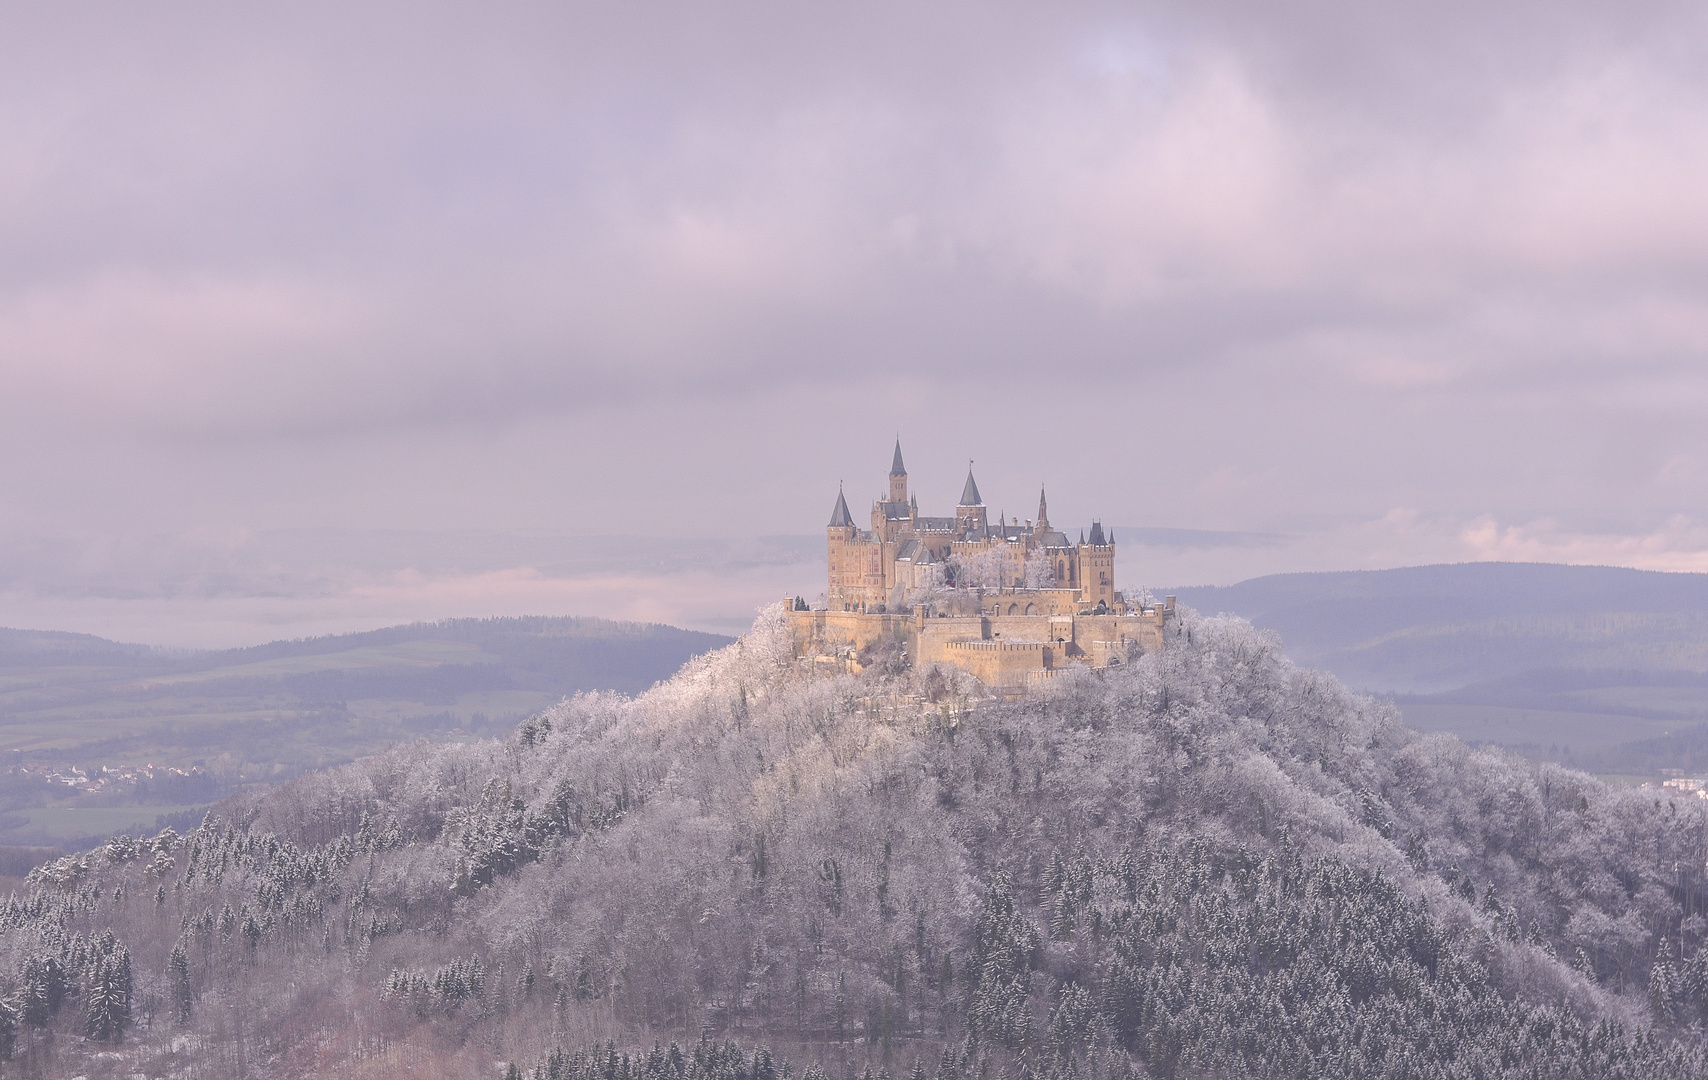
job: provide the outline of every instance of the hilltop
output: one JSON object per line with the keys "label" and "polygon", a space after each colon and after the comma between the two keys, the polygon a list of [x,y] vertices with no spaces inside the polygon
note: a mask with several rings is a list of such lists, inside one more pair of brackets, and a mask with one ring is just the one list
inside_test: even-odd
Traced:
{"label": "hilltop", "polygon": [[828,676],[793,661],[780,609],[742,638],[639,696],[583,694],[527,720],[507,739],[405,746],[227,803],[192,833],[125,841],[38,870],[31,892],[0,907],[0,967],[14,988],[18,1075],[520,1075],[637,1080],[854,1076],[869,1068],[945,1080],[983,1076],[1702,1076],[1707,971],[1701,947],[1703,803],[1660,799],[1404,727],[1394,709],[1284,660],[1275,638],[1241,621],[1183,613],[1179,644],[1119,669],[1076,677],[1019,703],[987,699],[952,669]]}

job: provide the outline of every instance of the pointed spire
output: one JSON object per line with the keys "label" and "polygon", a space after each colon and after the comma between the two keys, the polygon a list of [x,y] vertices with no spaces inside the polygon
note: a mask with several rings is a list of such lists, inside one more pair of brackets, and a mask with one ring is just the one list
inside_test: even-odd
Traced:
{"label": "pointed spire", "polygon": [[971,462],[969,462],[969,471],[958,506],[982,506],[982,499],[972,473]]}
{"label": "pointed spire", "polygon": [[1079,544],[1083,546],[1086,542],[1085,532],[1082,527],[1079,540]]}
{"label": "pointed spire", "polygon": [[1039,528],[1048,528],[1047,505],[1047,501],[1044,488],[1041,484],[1040,493],[1040,497],[1037,521]]}
{"label": "pointed spire", "polygon": [[896,440],[892,466],[890,470],[890,476],[906,476],[906,471],[904,465],[898,436]]}
{"label": "pointed spire", "polygon": [[841,527],[853,527],[854,523],[843,493],[839,486],[839,492],[828,527],[834,528]]}
{"label": "pointed spire", "polygon": [[1099,521],[1094,521],[1091,530],[1090,539],[1090,543],[1095,546],[1102,546],[1106,543],[1102,527]]}

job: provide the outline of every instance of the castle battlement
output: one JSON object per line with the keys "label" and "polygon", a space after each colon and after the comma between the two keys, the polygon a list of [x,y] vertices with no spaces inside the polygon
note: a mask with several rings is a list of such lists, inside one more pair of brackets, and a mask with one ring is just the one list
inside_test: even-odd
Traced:
{"label": "castle battlement", "polygon": [[1041,489],[1037,519],[1023,522],[1000,515],[992,524],[970,467],[953,517],[923,517],[909,489],[898,439],[885,496],[873,501],[869,529],[859,528],[840,490],[827,527],[828,583],[824,604],[815,610],[798,597],[789,605],[797,655],[824,658],[862,654],[887,643],[901,644],[912,664],[949,663],[995,687],[1018,688],[1070,669],[1111,666],[1163,648],[1175,608],[1172,596],[1163,604],[1132,603],[1115,588],[1115,537],[1097,522],[1075,542],[1049,524],[1046,494]]}

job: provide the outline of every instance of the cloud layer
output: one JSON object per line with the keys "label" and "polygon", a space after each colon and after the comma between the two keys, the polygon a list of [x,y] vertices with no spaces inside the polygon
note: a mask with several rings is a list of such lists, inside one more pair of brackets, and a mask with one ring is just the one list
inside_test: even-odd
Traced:
{"label": "cloud layer", "polygon": [[[1020,514],[1040,481],[1068,515],[1163,527],[1347,535],[1399,519],[1446,522],[1406,552],[1540,553],[1685,569],[1703,565],[1708,401],[1708,33],[1699,4],[1427,4],[701,5],[296,5],[272,9],[184,4],[20,7],[0,48],[0,531],[19,536],[178,534],[227,529],[520,529],[732,536],[813,529],[842,478],[862,499],[881,479],[889,437],[901,430],[922,497],[946,504],[970,455],[990,496]],[[1347,561],[1366,565],[1390,548],[1346,546]]]}

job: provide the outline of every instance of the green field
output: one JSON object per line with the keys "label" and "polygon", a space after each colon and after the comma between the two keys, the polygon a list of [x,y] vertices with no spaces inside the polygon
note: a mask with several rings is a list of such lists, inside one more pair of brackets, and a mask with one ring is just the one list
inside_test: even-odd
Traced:
{"label": "green field", "polygon": [[1632,741],[1666,736],[1685,726],[1678,721],[1643,718],[1615,712],[1577,712],[1478,704],[1407,704],[1400,707],[1407,723],[1422,730],[1450,732],[1470,742],[1485,742],[1517,747],[1555,748],[1556,755],[1567,749],[1577,752],[1589,749],[1603,749]]}
{"label": "green field", "polygon": [[485,651],[472,642],[416,640],[381,646],[358,647],[338,652],[291,656],[218,666],[204,670],[151,677],[140,681],[140,688],[183,685],[233,679],[269,679],[295,675],[337,671],[344,672],[416,668],[423,669],[452,665],[499,665],[505,661],[503,657]]}
{"label": "green field", "polygon": [[[25,809],[9,812],[5,816],[9,828],[8,843],[15,845],[61,845],[74,840],[120,833],[135,835],[153,834],[158,831],[157,819],[162,816],[177,816],[205,811],[207,804],[176,804],[152,806],[88,807],[75,805]],[[25,819],[20,823],[14,823],[19,817]]]}
{"label": "green field", "polygon": [[[366,752],[396,741],[425,736],[455,737],[474,732],[485,734],[549,707],[562,699],[562,693],[526,690],[482,690],[426,702],[404,698],[368,698],[336,703],[334,707],[271,695],[249,699],[238,696],[202,697],[186,692],[139,702],[125,699],[37,710],[24,719],[0,720],[0,763],[13,751],[27,758],[81,763],[91,754],[105,765],[138,765],[160,761],[203,761],[245,749],[229,737],[235,728],[243,729],[279,754],[306,753],[316,757],[321,747],[290,749],[292,730],[319,737],[338,729],[349,753]],[[328,712],[336,712],[343,723],[329,723]]]}

